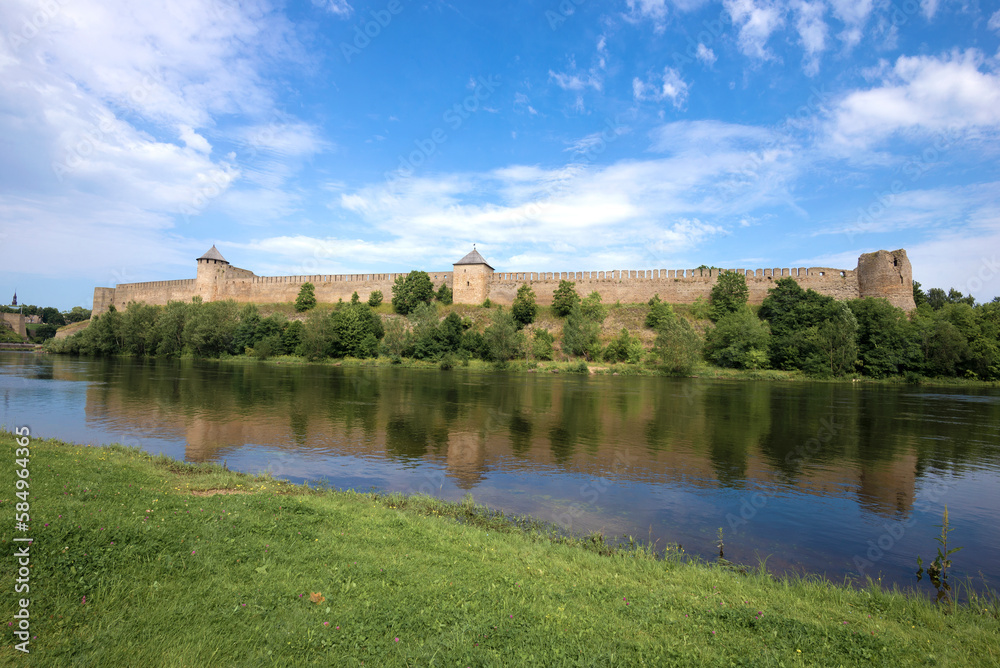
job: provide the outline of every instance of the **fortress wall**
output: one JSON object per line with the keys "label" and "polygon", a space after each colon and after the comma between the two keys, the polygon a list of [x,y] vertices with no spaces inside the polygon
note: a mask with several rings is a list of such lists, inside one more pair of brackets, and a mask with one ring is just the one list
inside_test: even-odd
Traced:
{"label": "fortress wall", "polygon": [[114,302],[115,288],[95,287],[94,292],[94,296],[92,310],[92,317],[98,316],[108,311],[108,306]]}
{"label": "fortress wall", "polygon": [[[665,301],[672,303],[693,303],[699,296],[707,299],[720,271],[716,270],[655,269],[572,272],[496,272],[489,283],[489,299],[500,304],[512,304],[520,284],[528,283],[535,292],[539,304],[547,305],[552,303],[554,293],[562,279],[576,282],[576,291],[582,298],[596,290],[601,295],[603,303],[644,303],[657,294]],[[753,270],[737,269],[733,271],[746,274],[750,303],[760,304],[777,280],[784,277],[793,277],[803,289],[810,289],[840,299],[858,298],[858,283],[855,271],[826,268],[770,268]]]}
{"label": "fortress wall", "polygon": [[[366,301],[372,292],[380,290],[386,302],[392,299],[392,287],[397,277],[405,277],[407,273],[380,274],[316,275],[269,277],[255,276],[230,280],[219,286],[218,299],[231,299],[238,302],[273,303],[294,302],[303,284],[309,282],[314,285],[317,301],[321,303],[334,303],[341,299],[348,302],[356,290],[361,301]],[[443,284],[451,285],[453,272],[428,272],[436,291]]]}
{"label": "fortress wall", "polygon": [[[129,302],[141,302],[152,305],[165,305],[170,301],[190,301],[195,292],[195,279],[181,279],[183,280],[159,281],[142,283],[120,284],[115,289],[99,288],[95,290],[94,316],[107,311],[107,307],[113,304],[118,311],[125,311]],[[97,290],[108,290],[111,294],[101,295],[102,308],[98,311],[98,297]]]}

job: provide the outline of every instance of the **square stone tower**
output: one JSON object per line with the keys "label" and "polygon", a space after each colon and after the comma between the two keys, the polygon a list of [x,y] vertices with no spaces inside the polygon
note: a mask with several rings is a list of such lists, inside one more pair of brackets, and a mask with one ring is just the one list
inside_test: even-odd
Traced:
{"label": "square stone tower", "polygon": [[453,265],[453,299],[455,303],[470,304],[482,304],[489,296],[489,289],[494,270],[477,251],[474,246],[473,250]]}
{"label": "square stone tower", "polygon": [[225,279],[229,264],[213,244],[211,249],[197,259],[197,274],[195,282],[195,294],[201,297],[204,302],[211,302],[216,300],[219,292],[219,286]]}

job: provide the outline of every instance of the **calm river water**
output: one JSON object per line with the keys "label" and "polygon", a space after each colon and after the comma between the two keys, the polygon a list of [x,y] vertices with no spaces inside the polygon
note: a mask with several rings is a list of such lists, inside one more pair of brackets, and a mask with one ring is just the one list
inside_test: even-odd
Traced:
{"label": "calm river water", "polygon": [[297,482],[322,479],[336,487],[426,493],[455,501],[470,491],[477,502],[554,522],[569,530],[682,544],[687,552],[714,558],[718,528],[724,528],[727,559],[752,564],[765,557],[773,570],[819,573],[838,581],[859,571],[903,585],[913,584],[918,553],[928,561],[936,552],[942,510],[947,503],[952,527],[951,544],[965,549],[953,556],[955,575],[985,575],[995,588],[1000,580],[1000,391],[849,384],[703,381],[697,379],[494,373],[169,361],[101,360],[0,352],[0,425],[31,427],[32,434],[94,444],[121,442],[189,461],[226,461],[230,468],[252,472],[267,471]]}

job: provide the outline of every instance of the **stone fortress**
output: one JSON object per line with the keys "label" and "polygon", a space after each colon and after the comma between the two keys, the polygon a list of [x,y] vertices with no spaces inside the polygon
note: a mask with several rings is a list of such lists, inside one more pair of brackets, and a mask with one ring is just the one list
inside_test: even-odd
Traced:
{"label": "stone fortress", "polygon": [[[521,284],[530,284],[540,305],[551,304],[560,280],[574,281],[581,297],[598,291],[604,303],[642,303],[657,295],[668,303],[692,303],[699,297],[707,298],[720,273],[728,270],[746,275],[750,303],[760,304],[779,278],[793,277],[801,287],[843,300],[864,297],[881,297],[908,312],[915,308],[912,296],[912,269],[905,250],[878,251],[861,255],[854,270],[821,267],[718,270],[714,269],[663,269],[557,272],[496,272],[475,248],[446,271],[427,272],[437,290],[443,283],[452,289],[455,302],[461,304],[481,304],[487,299],[494,303],[511,305]],[[172,301],[189,301],[197,295],[204,301],[232,300],[242,303],[278,303],[294,301],[304,283],[313,283],[318,303],[334,303],[341,299],[347,301],[355,291],[364,302],[373,291],[381,291],[386,301],[391,300],[393,281],[407,273],[349,274],[264,277],[231,265],[214,246],[197,260],[197,275],[192,279],[121,284],[113,288],[97,287],[94,292],[93,316],[106,313],[111,305],[123,311],[131,301],[163,306]]]}

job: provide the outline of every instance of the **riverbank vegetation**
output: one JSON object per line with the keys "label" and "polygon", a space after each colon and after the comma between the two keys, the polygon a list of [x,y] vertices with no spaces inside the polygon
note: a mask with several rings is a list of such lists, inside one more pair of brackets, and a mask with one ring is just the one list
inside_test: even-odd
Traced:
{"label": "riverbank vegetation", "polygon": [[233,302],[173,302],[164,307],[132,303],[123,311],[110,310],[81,332],[47,344],[49,352],[94,355],[194,355],[200,357],[246,356],[257,359],[294,355],[308,360],[385,358],[399,364],[407,360],[435,363],[446,369],[478,359],[499,367],[533,368],[554,363],[580,368],[610,368],[612,373],[654,373],[782,377],[898,379],[916,383],[926,378],[995,382],[1000,379],[1000,298],[982,305],[956,291],[930,290],[926,294],[914,283],[915,310],[909,314],[883,299],[870,298],[841,301],[800,287],[793,278],[780,278],[759,307],[748,306],[745,277],[731,272],[722,273],[709,298],[690,305],[670,305],[655,297],[646,304],[603,304],[599,294],[579,295],[572,282],[562,280],[551,306],[539,306],[530,285],[522,285],[510,308],[488,303],[478,306],[452,305],[450,291],[435,291],[424,271],[397,280],[390,303],[383,303],[381,294],[331,305],[316,305],[308,284],[294,305],[240,305]]}
{"label": "riverbank vegetation", "polygon": [[[775,579],[764,572],[690,560],[675,546],[607,545],[599,536],[567,538],[543,524],[488,511],[471,500],[451,504],[431,498],[335,491],[231,472],[219,465],[191,465],[123,446],[89,447],[52,440],[32,440],[30,447],[31,554],[30,597],[31,654],[21,655],[10,636],[0,649],[1,660],[29,665],[590,665],[597,666],[782,665],[900,666],[907,665],[994,665],[1000,658],[997,598],[957,589],[958,606],[940,606],[918,594],[884,590],[874,583],[860,590],[807,577]],[[0,505],[13,514],[14,485],[0,495]],[[13,591],[14,561],[4,560],[3,577]],[[0,445],[12,454],[16,445],[11,433],[0,432]],[[1,603],[6,619],[14,618],[14,595]],[[5,479],[14,480],[12,456],[4,463]]]}

